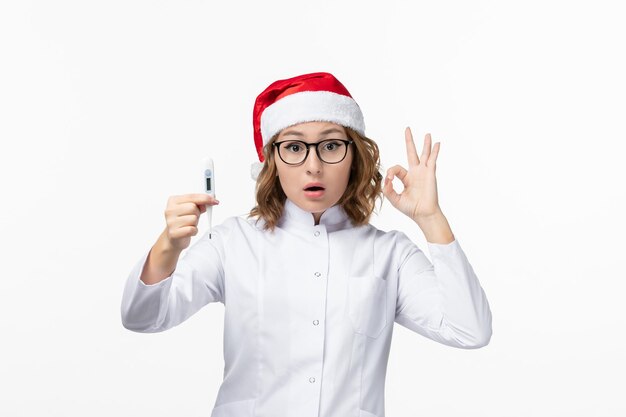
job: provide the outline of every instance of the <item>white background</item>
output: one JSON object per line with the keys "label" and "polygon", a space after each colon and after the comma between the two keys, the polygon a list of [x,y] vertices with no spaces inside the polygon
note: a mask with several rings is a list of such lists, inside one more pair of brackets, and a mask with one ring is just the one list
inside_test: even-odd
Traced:
{"label": "white background", "polygon": [[[210,304],[181,325],[160,334],[136,334],[121,326],[120,304],[124,282],[140,255],[149,249],[165,226],[163,210],[170,195],[201,191],[201,157],[211,155],[216,161],[218,206],[213,222],[248,212],[255,200],[248,167],[255,161],[251,120],[253,100],[270,82],[308,72],[330,71],[345,84],[364,111],[368,135],[379,143],[383,165],[406,164],[403,129],[411,125],[420,153],[425,132],[442,142],[437,167],[440,204],[488,296],[494,318],[492,343],[479,350],[461,350],[438,344],[396,324],[386,379],[387,416],[624,416],[626,321],[624,255],[625,170],[623,160],[626,106],[625,15],[619,2],[523,1],[389,1],[385,2],[291,1],[210,2],[206,1],[9,1],[0,2],[0,256],[2,260],[0,299],[0,416],[209,416],[222,378],[223,304]],[[423,249],[426,243],[420,229],[386,202],[372,223],[383,229],[402,229]]]}

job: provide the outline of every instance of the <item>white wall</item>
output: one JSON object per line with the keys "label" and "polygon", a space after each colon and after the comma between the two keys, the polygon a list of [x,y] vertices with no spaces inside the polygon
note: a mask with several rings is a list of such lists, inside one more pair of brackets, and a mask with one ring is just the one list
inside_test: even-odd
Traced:
{"label": "white wall", "polygon": [[[214,212],[214,222],[249,211],[254,200],[249,168],[255,160],[251,119],[253,100],[271,81],[313,71],[331,71],[346,85],[364,111],[368,135],[379,142],[383,165],[406,164],[403,129],[411,125],[420,151],[427,131],[441,144],[437,170],[440,204],[487,293],[492,308],[494,333],[487,348],[467,351],[440,345],[396,325],[387,375],[386,406],[388,416],[614,416],[626,413],[622,395],[626,370],[623,245],[625,200],[623,151],[626,86],[623,38],[626,34],[619,2],[499,1],[388,2],[278,1],[240,2],[117,0],[108,2],[17,0],[0,3],[0,256],[2,260],[0,299],[0,416],[209,416],[222,376],[223,305],[213,303],[179,326],[161,334],[136,334],[122,327],[119,308],[124,281],[141,254],[150,248],[165,225],[163,212],[168,196],[200,191],[200,160],[206,154],[215,158],[220,206]],[[426,242],[418,227],[386,203],[373,223],[383,229],[402,229],[422,248]]]}

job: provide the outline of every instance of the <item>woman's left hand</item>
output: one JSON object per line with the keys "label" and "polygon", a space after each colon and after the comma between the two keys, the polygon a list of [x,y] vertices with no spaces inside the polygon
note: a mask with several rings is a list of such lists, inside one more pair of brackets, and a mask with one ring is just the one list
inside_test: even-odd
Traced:
{"label": "woman's left hand", "polygon": [[[400,165],[395,165],[387,170],[383,188],[383,194],[391,203],[397,209],[417,222],[441,212],[438,200],[437,187],[435,175],[437,157],[440,147],[440,142],[435,143],[431,153],[431,135],[426,133],[421,159],[418,157],[414,141],[409,126],[405,130],[405,136],[408,164],[408,171]],[[392,182],[395,175],[402,181],[404,188],[399,195],[394,189]]]}

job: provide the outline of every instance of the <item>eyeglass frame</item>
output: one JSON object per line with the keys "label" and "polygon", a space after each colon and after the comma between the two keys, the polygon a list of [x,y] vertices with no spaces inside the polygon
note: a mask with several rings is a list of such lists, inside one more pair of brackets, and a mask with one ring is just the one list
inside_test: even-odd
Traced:
{"label": "eyeglass frame", "polygon": [[[271,146],[276,147],[284,143],[291,142],[296,142],[304,144],[306,148],[306,152],[305,156],[301,162],[297,163],[289,163],[284,160],[280,152],[280,148],[276,148],[280,159],[286,164],[292,166],[299,166],[303,164],[308,158],[311,146],[315,146],[316,154],[320,161],[326,164],[337,164],[342,162],[346,158],[348,151],[348,146],[354,143],[354,140],[342,139],[334,139],[326,139],[313,143],[308,143],[301,140],[293,139],[289,140],[285,140],[278,142],[273,142]],[[346,147],[346,151],[342,159],[336,162],[327,162],[320,156],[319,145],[320,144],[329,141],[335,141],[342,142]]]}

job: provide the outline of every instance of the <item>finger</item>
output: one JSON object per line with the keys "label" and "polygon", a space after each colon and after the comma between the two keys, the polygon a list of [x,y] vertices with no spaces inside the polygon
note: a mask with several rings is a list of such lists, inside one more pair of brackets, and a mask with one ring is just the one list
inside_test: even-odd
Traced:
{"label": "finger", "polygon": [[400,199],[400,196],[393,188],[392,180],[388,177],[386,177],[382,191],[383,191],[383,195],[389,200],[394,207],[396,206]]}
{"label": "finger", "polygon": [[196,226],[188,225],[184,225],[179,227],[178,227],[169,233],[171,238],[174,239],[178,239],[187,237],[195,235],[198,231]]}
{"label": "finger", "polygon": [[172,227],[179,228],[192,225],[197,227],[198,221],[198,216],[196,215],[182,215],[172,220],[171,225]]}
{"label": "finger", "polygon": [[387,170],[387,172],[386,176],[391,180],[393,180],[393,177],[396,176],[401,180],[404,182],[404,178],[405,178],[408,172],[406,169],[399,165],[395,165]]}
{"label": "finger", "polygon": [[408,126],[405,130],[405,139],[407,154],[407,156],[409,167],[416,165],[420,163],[411,131]]}
{"label": "finger", "polygon": [[431,153],[431,147],[432,141],[431,134],[429,133],[425,135],[423,148],[422,155],[422,160],[426,162],[428,159]]}
{"label": "finger", "polygon": [[185,194],[180,196],[179,195],[177,199],[179,203],[192,202],[196,204],[218,204],[219,202],[215,197],[205,193],[194,193],[192,194]]}
{"label": "finger", "polygon": [[192,214],[198,215],[200,212],[200,207],[203,205],[197,205],[193,203],[188,201],[188,202],[179,203],[178,206],[178,215],[180,216]]}
{"label": "finger", "polygon": [[436,161],[439,153],[440,147],[441,142],[437,142],[433,147],[433,150],[428,160],[427,165],[429,167],[435,167],[436,165]]}

